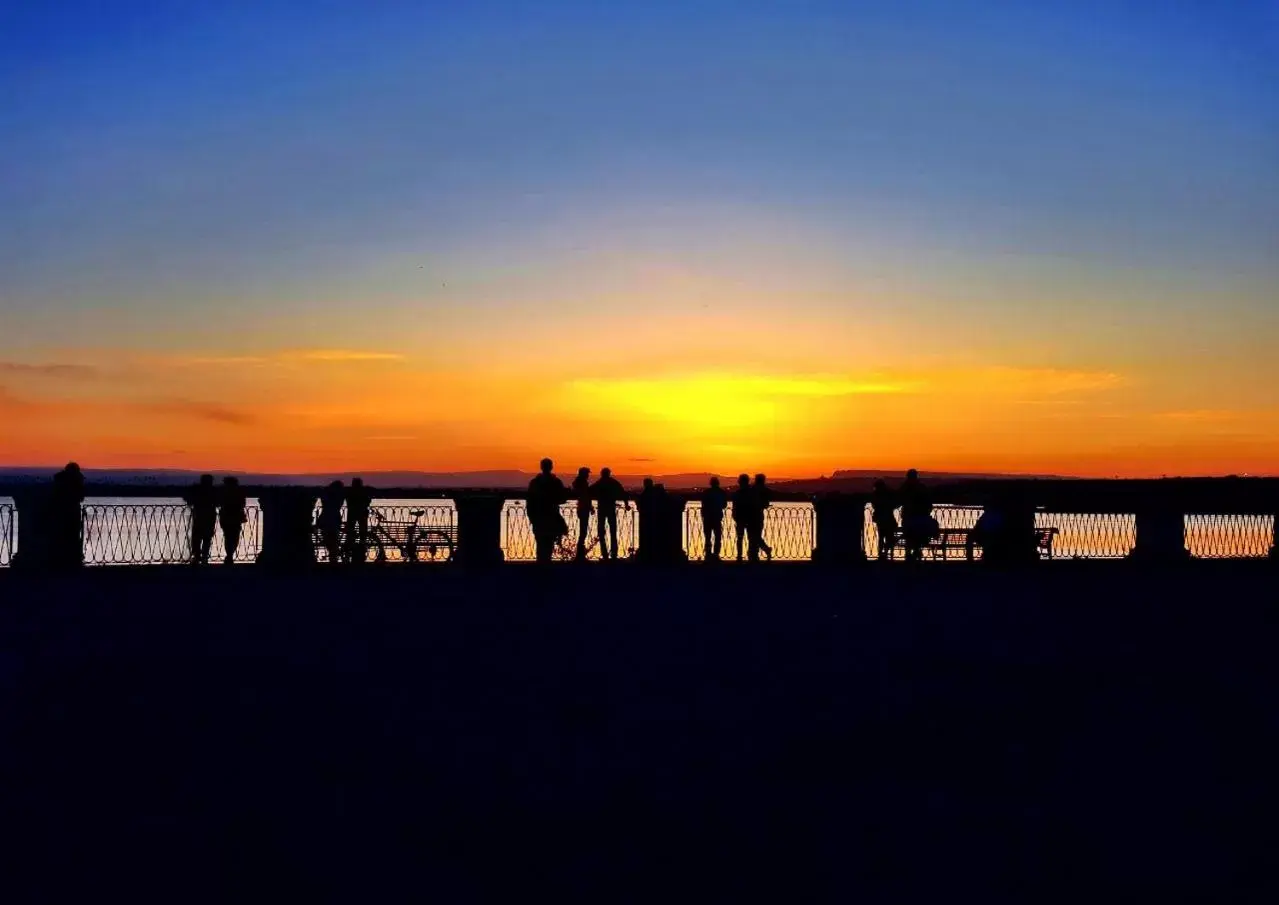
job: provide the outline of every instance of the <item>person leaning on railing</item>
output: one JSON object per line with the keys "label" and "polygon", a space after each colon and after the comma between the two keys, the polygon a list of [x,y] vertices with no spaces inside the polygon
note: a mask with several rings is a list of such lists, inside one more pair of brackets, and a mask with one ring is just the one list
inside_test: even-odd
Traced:
{"label": "person leaning on railing", "polygon": [[611,468],[603,467],[600,478],[591,488],[591,495],[598,505],[597,528],[602,559],[615,561],[618,557],[618,541],[617,508],[619,504],[625,502],[630,507],[629,496],[623,486],[612,474]]}
{"label": "person leaning on railing", "polygon": [[340,536],[342,520],[342,510],[345,500],[344,486],[342,480],[333,480],[321,495],[321,510],[317,520],[323,543],[328,553],[329,563],[341,562],[342,552]]}
{"label": "person leaning on railing", "polygon": [[369,532],[368,525],[373,492],[364,485],[362,478],[354,477],[346,496],[348,558],[353,562],[362,562],[366,560],[369,541]]}
{"label": "person leaning on railing", "polygon": [[212,474],[203,474],[198,483],[189,489],[183,500],[191,507],[191,562],[195,565],[204,565],[208,564],[217,522],[217,495]]}
{"label": "person leaning on railing", "polygon": [[244,490],[240,486],[237,478],[230,476],[223,478],[219,511],[219,520],[223,533],[225,552],[224,562],[228,565],[233,563],[238,549],[243,526],[247,520],[247,500]]}

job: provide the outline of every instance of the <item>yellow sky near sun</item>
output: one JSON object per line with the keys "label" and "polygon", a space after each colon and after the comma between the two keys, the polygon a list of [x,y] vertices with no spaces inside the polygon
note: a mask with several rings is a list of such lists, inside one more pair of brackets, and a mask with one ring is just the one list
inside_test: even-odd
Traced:
{"label": "yellow sky near sun", "polygon": [[657,356],[650,366],[574,373],[571,355],[537,368],[532,356],[515,351],[498,361],[440,368],[428,353],[375,349],[316,348],[149,354],[91,352],[0,364],[0,413],[7,439],[0,453],[3,464],[44,464],[74,458],[97,467],[191,467],[264,471],[525,468],[547,453],[568,467],[610,465],[622,472],[766,470],[778,475],[814,475],[840,468],[907,468],[1100,474],[1279,472],[1279,408],[1216,405],[1174,406],[1155,376],[1116,369],[927,363],[892,369],[797,367],[752,370],[722,362],[682,368]]}

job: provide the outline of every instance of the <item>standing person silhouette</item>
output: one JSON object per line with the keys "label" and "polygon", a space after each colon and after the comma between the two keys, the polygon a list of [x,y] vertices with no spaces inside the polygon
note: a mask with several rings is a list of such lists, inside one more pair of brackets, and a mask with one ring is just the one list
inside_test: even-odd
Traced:
{"label": "standing person silhouette", "polygon": [[185,497],[185,501],[191,508],[191,562],[195,565],[208,565],[211,547],[217,524],[217,497],[212,474],[203,474],[196,485],[189,490]]}
{"label": "standing person silhouette", "polygon": [[906,555],[908,561],[921,561],[923,550],[935,534],[936,524],[932,517],[932,504],[916,469],[910,469],[899,491],[901,501],[903,533],[905,537],[907,550]]}
{"label": "standing person silhouette", "polygon": [[765,514],[771,504],[769,498],[769,491],[766,485],[766,476],[762,473],[756,475],[752,489],[752,519],[748,527],[748,537],[750,541],[750,559],[757,560],[761,551],[767,559],[772,560],[773,550],[764,537]]}
{"label": "standing person silhouette", "polygon": [[871,498],[872,516],[878,534],[878,559],[882,561],[890,560],[897,541],[898,525],[895,511],[897,500],[884,480],[880,479],[875,481]]}
{"label": "standing person silhouette", "polygon": [[741,561],[745,552],[745,541],[752,516],[753,503],[751,497],[750,477],[743,473],[738,476],[738,487],[732,498],[732,517],[734,521],[736,546],[735,550],[737,561]]}
{"label": "standing person silhouette", "polygon": [[245,492],[240,486],[237,478],[228,476],[223,479],[220,497],[219,520],[223,532],[225,553],[224,564],[233,564],[238,548],[243,526],[247,519],[246,507],[247,503]]}
{"label": "standing person silhouette", "polygon": [[342,480],[333,480],[321,495],[321,510],[317,520],[324,546],[327,551],[330,564],[341,562],[343,552],[341,542],[342,508],[345,502],[345,490]]}
{"label": "standing person silhouette", "polygon": [[540,464],[541,472],[530,481],[528,489],[527,512],[535,541],[537,562],[546,564],[552,560],[556,543],[567,533],[567,526],[558,507],[568,499],[567,491],[562,482],[553,472],[553,460],[545,457]]}
{"label": "standing person silhouette", "polygon": [[49,561],[56,569],[72,569],[82,566],[84,561],[83,524],[82,506],[85,496],[84,477],[79,465],[74,461],[68,463],[63,470],[54,475],[52,492],[49,504],[52,532],[52,541]]}
{"label": "standing person silhouette", "polygon": [[575,553],[575,561],[585,561],[590,524],[590,519],[593,509],[591,490],[590,467],[580,467],[571,487],[576,501],[576,512],[578,523],[578,534]]}
{"label": "standing person silhouette", "polygon": [[713,476],[709,480],[710,485],[700,498],[705,548],[705,557],[708,562],[720,560],[723,537],[723,520],[728,501],[727,493],[721,488],[719,477]]}
{"label": "standing person silhouette", "polygon": [[351,562],[364,563],[367,559],[369,536],[368,526],[372,496],[370,489],[365,486],[361,477],[354,477],[346,496],[347,510],[347,534],[348,557]]}
{"label": "standing person silhouette", "polygon": [[624,501],[630,507],[627,493],[621,483],[612,476],[611,468],[605,467],[601,470],[600,479],[592,486],[592,495],[598,505],[597,521],[598,535],[602,559],[616,561],[618,556],[617,506]]}

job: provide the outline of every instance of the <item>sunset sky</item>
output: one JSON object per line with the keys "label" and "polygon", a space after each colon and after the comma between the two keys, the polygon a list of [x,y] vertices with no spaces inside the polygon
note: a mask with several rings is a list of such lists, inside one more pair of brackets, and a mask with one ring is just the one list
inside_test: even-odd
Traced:
{"label": "sunset sky", "polygon": [[794,477],[850,468],[1019,471],[1102,475],[1279,473],[1279,6],[1270,0],[1199,2],[899,0],[892,2],[369,2],[69,3],[50,0],[0,8],[0,464],[288,471],[527,468],[551,454],[566,472],[583,463],[635,472],[764,470]]}

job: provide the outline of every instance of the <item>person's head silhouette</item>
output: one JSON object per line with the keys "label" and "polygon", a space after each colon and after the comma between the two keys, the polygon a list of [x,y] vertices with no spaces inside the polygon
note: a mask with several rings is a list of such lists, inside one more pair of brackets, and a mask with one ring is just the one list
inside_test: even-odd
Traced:
{"label": "person's head silhouette", "polygon": [[643,486],[644,490],[649,491],[653,490],[654,486],[654,480],[650,477],[646,477],[643,482]]}
{"label": "person's head silhouette", "polygon": [[612,472],[610,467],[605,467],[601,469],[601,478],[607,479],[612,477]]}
{"label": "person's head silhouette", "polygon": [[738,482],[739,487],[743,488],[748,487],[750,483],[750,477],[744,473],[739,475]]}
{"label": "person's head silhouette", "polygon": [[578,475],[579,479],[588,479],[591,473],[591,468],[583,466],[579,468]]}
{"label": "person's head silhouette", "polygon": [[72,461],[66,465],[65,470],[69,475],[78,475],[81,473],[81,469],[77,462]]}
{"label": "person's head silhouette", "polygon": [[203,474],[200,478],[199,482],[202,487],[211,488],[214,483],[214,477],[210,474]]}
{"label": "person's head silhouette", "polygon": [[910,481],[914,481],[918,480],[919,476],[918,471],[915,468],[909,469],[906,475],[906,479]]}
{"label": "person's head silhouette", "polygon": [[720,486],[720,479],[716,476],[712,476],[709,481],[710,487],[718,489]]}
{"label": "person's head silhouette", "polygon": [[755,484],[760,487],[766,483],[766,477],[763,473],[755,474]]}
{"label": "person's head silhouette", "polygon": [[364,485],[362,478],[358,477],[352,479],[351,484],[352,488],[362,488]]}
{"label": "person's head silhouette", "polygon": [[553,463],[552,459],[548,457],[541,460],[540,467],[543,474],[549,475],[553,469]]}
{"label": "person's head silhouette", "polygon": [[343,488],[343,482],[340,480],[334,480],[329,485],[330,489],[334,490],[338,490]]}

